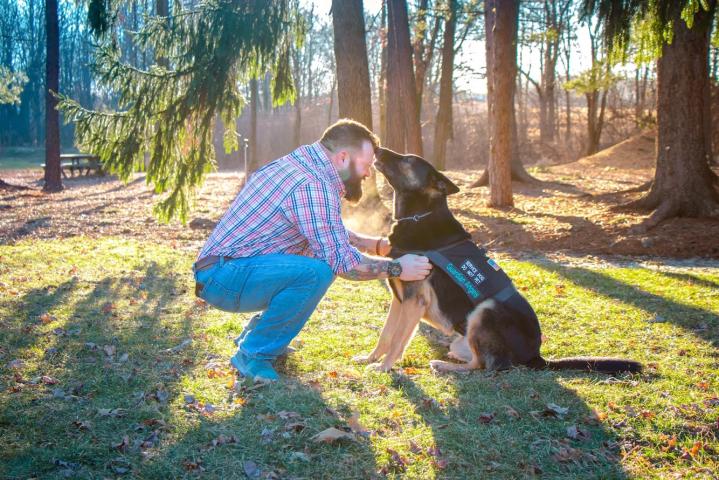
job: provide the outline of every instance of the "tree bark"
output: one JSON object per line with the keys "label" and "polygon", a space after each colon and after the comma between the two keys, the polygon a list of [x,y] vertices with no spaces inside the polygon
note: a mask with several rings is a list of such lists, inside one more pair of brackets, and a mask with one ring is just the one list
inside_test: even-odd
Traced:
{"label": "tree bark", "polygon": [[641,231],[654,227],[664,219],[677,216],[702,217],[719,215],[719,192],[717,178],[708,165],[712,154],[710,143],[706,137],[705,116],[710,113],[705,101],[706,84],[709,80],[708,61],[708,51],[712,18],[716,7],[716,1],[712,1],[710,12],[701,10],[696,14],[693,27],[689,29],[681,18],[681,6],[672,5],[674,36],[672,44],[663,44],[661,57],[657,60],[657,165],[651,189],[646,196],[626,206],[655,211],[636,229]]}
{"label": "tree bark", "polygon": [[380,71],[378,83],[379,120],[380,124],[380,137],[383,142],[386,142],[387,134],[386,130],[387,126],[386,114],[387,108],[386,96],[387,88],[387,9],[386,2],[383,0],[381,12],[381,26],[378,35],[381,46],[380,59]]}
{"label": "tree bark", "polygon": [[257,119],[259,98],[259,90],[258,81],[255,77],[250,80],[250,131],[249,146],[248,173],[252,172],[258,168],[258,138]]}
{"label": "tree bark", "polygon": [[[340,118],[351,118],[363,124],[372,130],[371,92],[365,32],[365,26],[363,4],[362,0],[332,0],[332,10],[334,34],[334,47],[337,70],[338,98],[339,114]],[[363,205],[380,203],[374,170],[364,184]]]}
{"label": "tree bark", "polygon": [[518,0],[486,0],[485,5],[485,19],[488,97],[489,104],[488,119],[490,138],[490,146],[488,170],[490,193],[489,205],[495,207],[513,206],[511,177],[513,96],[516,72],[516,39],[518,19]]}
{"label": "tree bark", "polygon": [[44,192],[57,192],[63,189],[61,178],[60,151],[59,124],[59,113],[56,109],[57,100],[50,92],[59,92],[59,40],[58,7],[57,0],[46,0],[45,13],[47,42],[45,108],[46,120],[45,157]]}
{"label": "tree bark", "polygon": [[408,18],[406,0],[388,0],[388,20],[387,111],[386,116],[387,126],[386,131],[388,148],[401,152],[407,151],[419,155],[423,154],[421,129],[419,123],[417,100],[415,86],[416,84],[412,64],[412,51],[410,42]]}
{"label": "tree bark", "polygon": [[448,12],[445,21],[442,51],[442,57],[439,106],[435,126],[435,131],[433,161],[435,167],[439,170],[445,170],[446,147],[448,139],[453,138],[452,111],[453,81],[454,51],[454,39],[456,28],[456,20],[457,4],[456,0],[448,0]]}
{"label": "tree bark", "polygon": [[332,0],[332,12],[334,35],[334,47],[338,86],[338,102],[340,118],[350,118],[359,122],[372,129],[371,94],[365,32],[364,12],[362,0]]}

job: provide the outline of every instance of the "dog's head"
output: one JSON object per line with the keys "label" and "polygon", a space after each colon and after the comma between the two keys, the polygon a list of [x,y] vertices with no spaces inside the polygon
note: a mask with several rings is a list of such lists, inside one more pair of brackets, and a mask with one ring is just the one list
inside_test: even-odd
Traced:
{"label": "dog's head", "polygon": [[379,147],[375,151],[375,168],[384,175],[397,194],[418,194],[429,198],[449,195],[459,192],[459,188],[450,180],[436,169],[428,162],[419,156],[410,154],[400,154],[388,149]]}

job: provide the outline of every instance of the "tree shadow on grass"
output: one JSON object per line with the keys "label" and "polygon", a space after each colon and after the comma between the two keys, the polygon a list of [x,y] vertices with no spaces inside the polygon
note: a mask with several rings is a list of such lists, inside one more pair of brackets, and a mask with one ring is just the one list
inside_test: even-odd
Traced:
{"label": "tree shadow on grass", "polygon": [[[421,384],[421,380],[400,374],[393,374],[393,387],[402,393],[425,424],[431,428],[435,449],[431,447],[426,453],[435,456],[436,478],[517,478],[521,477],[622,479],[629,478],[618,460],[619,438],[615,432],[596,421],[591,408],[573,391],[560,384],[559,378],[584,376],[590,378],[599,376],[569,372],[538,372],[519,368],[503,372],[491,373],[474,372],[462,375],[449,375],[446,380],[452,391],[452,399],[437,402]],[[550,403],[567,409],[565,414],[556,414],[550,407]],[[567,434],[577,428],[578,439],[569,438]]]}
{"label": "tree shadow on grass", "polygon": [[[219,388],[201,382],[227,382],[233,376],[226,361],[205,348],[204,333],[197,333],[195,322],[205,311],[205,305],[194,303],[188,310],[179,297],[189,294],[183,282],[178,281],[178,264],[150,262],[143,270],[108,275],[94,282],[73,278],[53,288],[49,296],[46,288],[34,289],[10,305],[15,333],[2,335],[9,358],[27,358],[28,367],[20,379],[9,380],[21,390],[0,400],[0,426],[4,440],[0,440],[0,478],[97,478],[128,475],[138,478],[177,478],[202,474],[202,478],[244,478],[252,462],[264,478],[372,478],[375,471],[374,457],[368,440],[328,445],[311,441],[311,437],[327,427],[346,427],[347,414],[333,411],[314,387],[289,379],[275,385],[256,389],[244,384],[239,389]],[[57,315],[57,333],[50,332],[52,325],[38,325],[32,335],[23,334],[22,327],[48,310]],[[212,369],[221,378],[207,380]]]}
{"label": "tree shadow on grass", "polygon": [[[536,261],[532,261],[536,266],[544,270],[556,273],[575,284],[583,288],[636,307],[653,314],[657,321],[664,321],[672,323],[698,336],[716,348],[719,344],[719,317],[713,312],[678,302],[662,296],[648,292],[636,286],[620,281],[602,272],[576,266],[566,266],[552,261],[545,257],[541,257]],[[706,287],[712,288],[716,283],[686,274],[660,272],[661,275],[686,281],[695,282]]]}
{"label": "tree shadow on grass", "polygon": [[219,411],[210,416],[191,411],[173,423],[180,426],[185,420],[189,426],[173,442],[161,446],[141,467],[137,473],[144,478],[181,477],[189,472],[202,473],[203,478],[252,478],[365,479],[374,478],[376,468],[374,456],[368,439],[358,437],[355,441],[341,440],[328,444],[315,441],[312,437],[328,428],[347,429],[348,412],[337,412],[330,408],[318,390],[289,377],[283,377],[281,383],[264,386],[254,386],[249,382],[240,383],[233,389],[228,391],[228,398]]}
{"label": "tree shadow on grass", "polygon": [[[166,417],[168,403],[179,391],[183,371],[198,362],[199,349],[192,342],[176,352],[170,350],[192,335],[193,315],[167,319],[168,312],[178,308],[177,297],[184,292],[178,282],[175,265],[152,262],[143,270],[107,276],[98,281],[84,281],[74,277],[57,286],[49,297],[46,288],[32,290],[16,301],[3,302],[11,315],[11,330],[23,331],[31,321],[33,329],[22,338],[6,331],[3,335],[8,358],[23,358],[28,367],[9,381],[18,391],[5,399],[0,410],[0,424],[4,433],[0,473],[3,478],[26,478],[32,476],[52,478],[110,476],[120,472],[137,450],[136,440],[147,436],[151,428],[142,421]],[[59,318],[46,325],[36,319],[39,312],[52,312]]]}

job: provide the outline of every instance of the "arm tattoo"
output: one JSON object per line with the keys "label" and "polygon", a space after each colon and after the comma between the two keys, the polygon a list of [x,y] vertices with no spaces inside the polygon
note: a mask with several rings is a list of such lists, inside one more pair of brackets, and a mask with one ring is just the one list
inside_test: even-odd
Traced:
{"label": "arm tattoo", "polygon": [[391,261],[387,260],[380,260],[367,257],[363,255],[362,258],[362,262],[353,269],[339,276],[349,280],[360,281],[389,278],[388,268]]}
{"label": "arm tattoo", "polygon": [[377,242],[377,237],[365,237],[348,230],[349,242],[353,246],[362,252],[374,255],[376,254],[375,249]]}

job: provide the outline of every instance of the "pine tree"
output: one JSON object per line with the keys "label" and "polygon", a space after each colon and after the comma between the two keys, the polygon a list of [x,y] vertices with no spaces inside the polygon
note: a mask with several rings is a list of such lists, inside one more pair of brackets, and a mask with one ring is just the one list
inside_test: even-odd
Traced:
{"label": "pine tree", "polygon": [[59,95],[59,109],[64,112],[67,120],[76,122],[75,140],[78,147],[98,155],[105,169],[127,181],[137,165],[142,164],[145,150],[150,152],[146,181],[153,186],[156,193],[168,193],[155,207],[156,214],[164,221],[177,217],[186,222],[193,191],[215,164],[212,136],[214,118],[218,113],[226,128],[224,143],[227,151],[238,148],[234,125],[245,103],[239,87],[271,70],[273,102],[279,104],[294,100],[295,93],[291,78],[290,56],[292,45],[302,39],[302,26],[294,0],[251,1],[235,0],[208,0],[190,9],[184,8],[181,1],[175,0],[168,17],[151,17],[135,36],[139,48],[154,51],[157,58],[167,58],[167,66],[156,64],[142,70],[122,62],[113,19],[119,0],[90,0],[88,21],[100,41],[92,67],[101,85],[116,92],[119,97],[119,111],[97,111],[88,109],[67,96]]}

